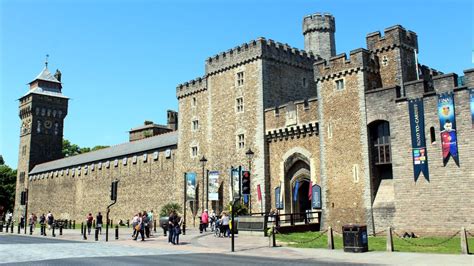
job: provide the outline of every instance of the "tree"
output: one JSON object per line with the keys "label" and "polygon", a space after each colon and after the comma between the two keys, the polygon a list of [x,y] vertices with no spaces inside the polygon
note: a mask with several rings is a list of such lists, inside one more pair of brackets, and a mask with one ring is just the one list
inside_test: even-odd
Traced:
{"label": "tree", "polygon": [[0,165],[4,165],[5,163],[2,155],[0,155]]}
{"label": "tree", "polygon": [[174,212],[179,213],[181,210],[181,205],[177,203],[168,203],[161,208],[160,213],[160,217],[167,217],[171,211],[176,211]]}
{"label": "tree", "polygon": [[14,203],[15,197],[16,179],[16,175],[17,171],[10,168],[9,166],[2,163],[0,166],[0,214],[7,210],[13,210]]}
{"label": "tree", "polygon": [[65,139],[63,139],[63,143],[62,152],[63,156],[66,157],[72,156],[80,154],[98,150],[109,147],[110,146],[97,145],[92,148],[86,147],[82,147],[82,148],[76,144],[72,144],[69,140]]}

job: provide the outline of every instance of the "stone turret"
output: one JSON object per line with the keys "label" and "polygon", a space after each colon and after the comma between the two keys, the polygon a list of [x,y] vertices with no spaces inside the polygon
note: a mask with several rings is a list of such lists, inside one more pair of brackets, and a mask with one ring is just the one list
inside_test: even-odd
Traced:
{"label": "stone turret", "polygon": [[303,26],[304,44],[305,50],[321,57],[327,60],[336,54],[335,35],[334,35],[336,30],[335,23],[335,19],[332,15],[328,14],[323,14],[317,13],[312,15],[306,16],[303,21]]}

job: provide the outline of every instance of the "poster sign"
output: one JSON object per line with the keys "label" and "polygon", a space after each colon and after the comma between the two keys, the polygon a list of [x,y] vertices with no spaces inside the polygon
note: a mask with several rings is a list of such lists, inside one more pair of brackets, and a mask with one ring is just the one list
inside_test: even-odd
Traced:
{"label": "poster sign", "polygon": [[314,209],[320,209],[322,208],[321,197],[321,187],[318,185],[313,185],[311,190],[312,192],[312,196],[311,201],[313,210]]}
{"label": "poster sign", "polygon": [[218,194],[219,186],[219,172],[217,171],[209,171],[208,176],[208,196],[209,200],[214,201],[220,200],[219,199],[219,192]]}
{"label": "poster sign", "polygon": [[294,201],[296,202],[298,198],[299,183],[298,179],[295,183],[293,197],[294,195],[293,200]]}
{"label": "poster sign", "polygon": [[422,97],[417,99],[410,100],[408,104],[409,110],[410,125],[411,131],[412,153],[414,174],[415,183],[416,182],[421,172],[427,181],[429,181],[428,160],[427,150],[426,143],[425,135],[424,112],[424,106]]}
{"label": "poster sign", "polygon": [[470,91],[470,107],[471,117],[472,127],[474,130],[474,88],[471,88]]}
{"label": "poster sign", "polygon": [[239,199],[240,197],[240,168],[232,168],[231,171],[231,177],[232,191],[233,199]]}
{"label": "poster sign", "polygon": [[186,200],[189,201],[195,201],[196,199],[196,173],[194,172],[189,172],[185,174],[186,182]]}
{"label": "poster sign", "polygon": [[275,205],[276,209],[283,209],[283,203],[281,199],[281,187],[276,187],[275,190]]}
{"label": "poster sign", "polygon": [[445,167],[448,162],[451,156],[455,162],[457,166],[459,166],[459,162],[457,142],[457,137],[455,115],[455,109],[454,104],[453,93],[445,93],[438,96],[438,114],[440,123],[441,139],[442,148],[443,164]]}

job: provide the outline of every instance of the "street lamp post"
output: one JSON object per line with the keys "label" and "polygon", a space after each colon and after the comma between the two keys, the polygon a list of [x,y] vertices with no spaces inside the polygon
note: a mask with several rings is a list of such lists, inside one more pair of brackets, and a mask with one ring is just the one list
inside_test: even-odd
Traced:
{"label": "street lamp post", "polygon": [[[247,152],[245,153],[248,160],[248,167],[250,174],[251,172],[251,166],[252,160],[254,156],[254,152],[249,148]],[[249,207],[250,213],[252,213],[251,204],[251,195],[249,195]]]}
{"label": "street lamp post", "polygon": [[202,201],[201,205],[202,207],[202,211],[204,211],[204,194],[206,190],[204,189],[205,179],[205,164],[207,163],[207,159],[203,156],[200,160],[202,167],[202,182],[203,186],[202,193]]}

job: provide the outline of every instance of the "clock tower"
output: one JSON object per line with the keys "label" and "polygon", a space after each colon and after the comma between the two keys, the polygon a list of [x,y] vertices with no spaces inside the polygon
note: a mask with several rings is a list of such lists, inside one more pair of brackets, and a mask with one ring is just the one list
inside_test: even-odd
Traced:
{"label": "clock tower", "polygon": [[19,99],[19,116],[21,120],[20,131],[20,140],[15,203],[15,215],[14,219],[18,221],[19,217],[24,213],[24,206],[20,206],[20,198],[21,192],[27,190],[29,183],[28,173],[32,170],[35,165],[62,158],[62,147],[64,119],[67,114],[68,102],[69,98],[62,94],[61,72],[58,69],[53,76],[48,69],[47,61],[44,68],[41,72],[34,80],[29,83],[29,89],[27,93]]}

